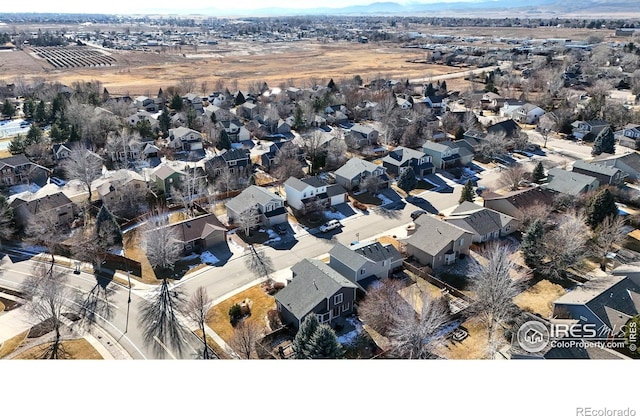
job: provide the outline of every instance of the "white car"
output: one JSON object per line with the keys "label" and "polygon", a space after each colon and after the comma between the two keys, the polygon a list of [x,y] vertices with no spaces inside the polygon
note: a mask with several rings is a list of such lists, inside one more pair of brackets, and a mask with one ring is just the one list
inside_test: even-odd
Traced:
{"label": "white car", "polygon": [[331,220],[319,227],[320,232],[325,232],[333,230],[338,228],[341,227],[341,223],[337,220]]}

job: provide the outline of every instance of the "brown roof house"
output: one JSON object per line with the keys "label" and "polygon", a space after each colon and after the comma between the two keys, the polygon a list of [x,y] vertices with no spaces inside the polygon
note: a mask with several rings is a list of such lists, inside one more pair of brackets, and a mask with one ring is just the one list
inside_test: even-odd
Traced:
{"label": "brown roof house", "polygon": [[73,221],[78,210],[76,205],[62,192],[58,192],[53,194],[35,198],[15,198],[10,205],[13,208],[15,221],[18,227],[23,227],[27,225],[31,217],[53,214],[55,216],[57,225],[69,225]]}
{"label": "brown roof house", "polygon": [[183,244],[183,253],[187,255],[194,252],[213,251],[217,248],[224,248],[226,245],[227,229],[217,218],[214,214],[207,214],[182,221],[169,225],[169,227],[177,229],[178,239]]}
{"label": "brown roof house", "polygon": [[536,204],[542,204],[552,206],[556,193],[550,190],[540,187],[535,187],[522,190],[515,191],[502,195],[487,192],[483,193],[484,207],[497,211],[515,218],[520,218],[522,210]]}

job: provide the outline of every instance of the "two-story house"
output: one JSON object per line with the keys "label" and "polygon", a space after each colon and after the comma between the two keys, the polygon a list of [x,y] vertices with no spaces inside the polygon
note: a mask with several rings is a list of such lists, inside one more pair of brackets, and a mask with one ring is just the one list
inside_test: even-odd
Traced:
{"label": "two-story house", "polygon": [[31,197],[15,198],[10,205],[13,209],[15,222],[18,227],[26,227],[30,222],[31,218],[46,215],[53,215],[56,226],[68,226],[73,221],[78,210],[76,205],[62,192],[58,192],[53,194],[36,197],[35,195]]}
{"label": "two-story house", "polygon": [[134,99],[133,104],[135,108],[144,110],[150,113],[154,113],[158,111],[158,107],[156,101],[152,98],[145,96],[139,96]]}
{"label": "two-story house", "polygon": [[337,318],[353,314],[356,295],[357,285],[333,269],[327,264],[315,259],[305,259],[291,267],[293,277],[286,287],[275,294],[274,298],[283,323],[298,329],[300,325],[309,314],[314,313],[321,323],[331,324]]}
{"label": "two-story house", "polygon": [[617,141],[619,145],[630,148],[636,150],[640,148],[638,145],[640,141],[640,125],[636,124],[628,124],[621,130],[614,132],[614,137]]}
{"label": "two-story house", "polygon": [[405,242],[407,255],[411,256],[418,260],[421,264],[426,265],[434,269],[454,263],[462,254],[467,255],[472,242],[473,234],[466,230],[453,224],[445,222],[430,214],[422,214],[414,221],[415,225],[415,230]]}
{"label": "two-story house", "polygon": [[368,161],[356,158],[350,158],[342,167],[335,171],[335,177],[336,183],[340,185],[347,190],[350,191],[358,188],[363,191],[367,189],[363,189],[366,183],[365,179],[372,176],[380,179],[380,184],[383,188],[387,188],[389,184],[389,179],[386,173],[386,168]]}
{"label": "two-story house", "polygon": [[379,133],[376,129],[372,127],[359,124],[354,124],[350,129],[348,135],[348,140],[351,145],[355,148],[361,148],[367,146],[376,145],[378,142]]}
{"label": "two-story house", "polygon": [[339,184],[328,185],[324,180],[317,176],[313,176],[305,179],[298,179],[294,177],[290,177],[285,183],[285,191],[288,205],[294,209],[300,211],[307,210],[312,206],[325,208],[346,202],[347,200],[347,191]]}
{"label": "two-story house", "polygon": [[426,175],[435,173],[435,167],[432,161],[432,156],[420,151],[400,146],[399,146],[383,158],[382,162],[388,173],[398,176],[405,170],[410,167],[411,167],[417,177],[422,177]]}
{"label": "two-story house", "polygon": [[439,143],[428,141],[423,144],[422,149],[425,154],[431,157],[432,163],[436,169],[446,169],[467,164],[471,162],[474,154],[465,148],[457,147],[453,142],[443,143],[445,142]]}
{"label": "two-story house", "polygon": [[0,159],[0,182],[5,185],[10,186],[24,184],[35,183],[42,187],[46,183],[51,172],[49,169],[29,161],[23,153],[16,155]]}
{"label": "two-story house", "polygon": [[169,129],[169,142],[168,146],[173,149],[179,151],[191,152],[194,151],[203,151],[203,138],[201,133],[195,130],[184,127],[181,126],[173,129]]}
{"label": "two-story house", "polygon": [[202,114],[203,112],[203,99],[199,96],[197,94],[189,93],[181,97],[185,105],[192,107],[198,114]]}
{"label": "two-story house", "polygon": [[452,211],[450,215],[446,216],[444,219],[447,223],[455,225],[473,234],[472,241],[476,243],[481,243],[496,239],[511,234],[517,230],[518,222],[516,218],[470,202],[465,201]]}
{"label": "two-story house", "polygon": [[383,245],[379,242],[357,244],[349,247],[339,243],[335,244],[329,252],[330,257],[329,266],[355,283],[360,283],[364,280],[373,276],[378,279],[390,277],[392,273],[402,267],[402,255],[397,251],[393,245]]}
{"label": "two-story house", "polygon": [[271,227],[276,224],[286,223],[288,219],[288,215],[285,207],[283,198],[259,186],[253,185],[245,189],[238,195],[225,203],[229,224],[235,224],[238,219],[250,209],[254,208],[256,217],[254,222],[256,227],[258,226]]}
{"label": "two-story house", "polygon": [[605,128],[609,128],[611,126],[608,122],[601,120],[590,120],[586,121],[576,121],[571,124],[572,128],[572,134],[575,138],[585,140],[591,140],[598,136]]}
{"label": "two-story house", "polygon": [[527,103],[514,110],[511,116],[513,120],[520,123],[531,124],[536,124],[541,117],[545,114],[545,111],[541,108],[533,104]]}
{"label": "two-story house", "polygon": [[171,188],[178,188],[186,175],[186,173],[178,168],[167,163],[163,163],[159,165],[152,171],[150,176],[156,187],[161,190],[168,196],[171,192]]}
{"label": "two-story house", "polygon": [[440,115],[444,113],[446,108],[447,99],[441,95],[431,95],[426,97],[425,96],[423,103],[429,106],[432,110],[433,114]]}
{"label": "two-story house", "polygon": [[596,178],[600,184],[619,185],[623,183],[624,179],[627,175],[618,168],[594,162],[590,163],[582,160],[577,160],[572,167],[572,172],[576,172],[582,174]]}
{"label": "two-story house", "polygon": [[208,160],[205,164],[205,168],[209,175],[213,177],[218,176],[222,169],[228,168],[231,173],[236,175],[239,177],[246,177],[249,173],[252,166],[249,151],[244,149],[231,148]]}
{"label": "two-story house", "polygon": [[71,151],[71,147],[72,146],[67,143],[57,143],[52,145],[53,158],[57,161],[65,159],[70,155]]}

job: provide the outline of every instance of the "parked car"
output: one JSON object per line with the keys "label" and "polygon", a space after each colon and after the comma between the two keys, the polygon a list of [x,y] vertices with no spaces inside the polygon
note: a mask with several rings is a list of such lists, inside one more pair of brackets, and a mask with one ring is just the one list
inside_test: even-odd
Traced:
{"label": "parked car", "polygon": [[337,220],[330,220],[324,224],[319,227],[319,230],[322,232],[332,231],[333,230],[342,227],[341,223]]}
{"label": "parked car", "polygon": [[414,220],[415,220],[420,216],[427,213],[427,211],[423,210],[415,210],[417,211],[413,211],[410,215],[413,221]]}
{"label": "parked car", "polygon": [[285,225],[281,224],[275,224],[273,228],[276,233],[280,235],[283,235],[287,233],[287,229],[286,229]]}

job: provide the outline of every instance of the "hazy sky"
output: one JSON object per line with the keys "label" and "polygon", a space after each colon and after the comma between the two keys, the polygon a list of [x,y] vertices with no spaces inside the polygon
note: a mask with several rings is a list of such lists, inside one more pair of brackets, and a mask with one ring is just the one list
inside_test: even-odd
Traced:
{"label": "hazy sky", "polygon": [[[31,0],[22,2],[4,1],[0,11],[5,12],[43,12],[66,13],[96,13],[119,14],[150,13],[166,12],[186,14],[195,11],[211,8],[222,10],[248,10],[273,7],[302,9],[306,8],[329,7],[335,8],[353,5],[364,5],[376,2],[381,0],[311,0],[303,1],[281,0],[246,0],[189,2],[185,6],[174,0],[153,0],[145,2],[140,2],[128,0],[109,0],[80,2]],[[390,0],[402,4],[409,3],[439,3],[469,1],[479,1],[477,0]]]}

